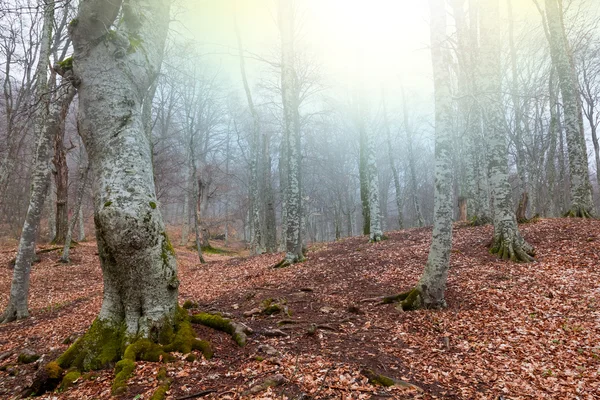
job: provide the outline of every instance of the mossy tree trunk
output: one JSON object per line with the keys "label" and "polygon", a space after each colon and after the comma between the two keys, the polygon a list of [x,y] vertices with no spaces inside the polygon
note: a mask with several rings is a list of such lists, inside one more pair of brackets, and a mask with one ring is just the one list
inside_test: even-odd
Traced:
{"label": "mossy tree trunk", "polygon": [[501,88],[500,35],[498,11],[499,7],[498,0],[483,0],[481,4],[480,23],[481,45],[481,93],[479,100],[484,114],[489,152],[489,167],[494,209],[494,234],[491,252],[499,255],[501,258],[524,262],[532,261],[534,250],[522,237],[519,230],[513,206],[512,196],[509,178],[506,130],[504,126]]}
{"label": "mossy tree trunk", "polygon": [[[73,70],[79,93],[78,123],[80,133],[84,141],[92,170],[96,234],[104,284],[104,292],[102,306],[96,322],[80,343],[91,340],[97,345],[93,348],[80,349],[87,359],[95,359],[101,353],[113,351],[115,346],[122,346],[108,339],[149,338],[156,341],[160,331],[174,320],[177,304],[178,287],[177,268],[174,251],[168,239],[156,197],[152,166],[151,145],[145,131],[142,108],[152,84],[160,69],[169,21],[170,0],[80,0],[77,18],[71,22],[69,31],[74,45]],[[102,340],[91,337],[100,335]]]}
{"label": "mossy tree trunk", "polygon": [[545,10],[548,29],[552,62],[557,72],[563,102],[564,122],[568,151],[569,170],[571,175],[570,184],[571,203],[567,215],[573,217],[591,217],[593,205],[591,185],[589,181],[588,163],[583,124],[582,108],[577,76],[563,22],[563,16],[562,3],[557,0],[545,0]]}
{"label": "mossy tree trunk", "polygon": [[434,79],[435,107],[435,162],[434,222],[432,240],[425,269],[417,285],[404,300],[402,304],[404,309],[429,308],[441,308],[446,306],[445,292],[452,240],[453,204],[452,177],[452,144],[453,110],[450,73],[447,62],[448,56],[444,51],[444,44],[447,40],[446,31],[446,15],[444,5],[444,0],[429,0],[431,19],[431,50]]}

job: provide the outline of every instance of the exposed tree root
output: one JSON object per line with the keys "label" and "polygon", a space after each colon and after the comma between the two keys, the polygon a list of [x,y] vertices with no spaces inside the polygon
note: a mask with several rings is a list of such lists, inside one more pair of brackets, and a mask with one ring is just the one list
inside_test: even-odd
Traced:
{"label": "exposed tree root", "polygon": [[115,365],[115,378],[112,388],[114,394],[120,394],[127,390],[127,382],[135,369],[135,361],[168,362],[175,358],[168,353],[173,352],[189,353],[193,350],[200,350],[207,359],[212,358],[212,351],[208,342],[197,339],[186,310],[179,308],[173,322],[165,322],[157,338],[158,343],[146,338],[136,338],[126,337],[124,323],[116,325],[106,321],[96,320],[85,335],[80,338],[64,353],[56,360],[56,366],[62,369],[69,369],[73,371],[85,371],[102,369]]}
{"label": "exposed tree root", "polygon": [[204,325],[214,329],[229,333],[240,348],[245,346],[247,342],[247,333],[249,333],[249,329],[243,325],[235,322],[218,314],[204,313],[200,313],[192,316],[190,322]]}
{"label": "exposed tree root", "polygon": [[493,254],[497,254],[500,259],[510,260],[516,262],[530,262],[535,261],[534,257],[535,253],[534,248],[523,239],[518,230],[508,226],[498,228],[497,230],[501,232],[495,232],[490,251]]}
{"label": "exposed tree root", "polygon": [[414,288],[410,290],[396,295],[388,296],[382,298],[382,304],[390,304],[400,302],[400,307],[401,305],[403,311],[412,311],[417,309],[422,308],[423,304],[422,297],[420,289]]}
{"label": "exposed tree root", "polygon": [[157,375],[157,379],[159,383],[159,385],[149,400],[164,400],[166,397],[166,393],[169,389],[172,382],[167,376],[166,368],[161,367]]}
{"label": "exposed tree root", "polygon": [[472,216],[469,220],[469,225],[472,226],[481,226],[493,223],[492,219],[487,216]]}
{"label": "exposed tree root", "polygon": [[386,387],[395,386],[399,386],[416,390],[414,391],[422,392],[423,390],[419,387],[408,382],[389,377],[381,374],[379,374],[370,369],[365,368],[361,370],[361,374],[368,378],[369,383]]}
{"label": "exposed tree root", "polygon": [[573,218],[582,218],[591,219],[595,218],[590,211],[585,208],[581,206],[576,206],[574,205],[569,211],[564,214],[564,217]]}
{"label": "exposed tree root", "polygon": [[279,262],[272,266],[273,269],[277,269],[282,268],[289,267],[291,264],[287,259],[286,257]]}

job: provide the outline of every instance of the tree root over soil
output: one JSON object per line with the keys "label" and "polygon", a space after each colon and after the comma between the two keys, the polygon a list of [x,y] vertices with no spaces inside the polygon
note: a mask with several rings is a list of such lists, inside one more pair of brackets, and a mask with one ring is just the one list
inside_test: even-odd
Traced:
{"label": "tree root over soil", "polygon": [[569,211],[564,214],[564,217],[573,218],[580,218],[593,219],[595,218],[590,211],[585,208],[581,206],[573,206]]}
{"label": "tree root over soil", "polygon": [[[205,341],[197,339],[186,310],[178,308],[173,321],[164,323],[163,327],[159,333],[156,342],[147,338],[129,337],[125,334],[125,325],[121,324],[116,326],[107,321],[96,319],[85,335],[76,341],[54,362],[49,363],[46,369],[53,373],[43,374],[39,379],[47,382],[34,382],[32,387],[50,389],[50,382],[55,387],[60,381],[63,371],[78,372],[103,369],[115,365],[115,377],[112,387],[113,394],[121,394],[127,391],[127,382],[133,373],[136,361],[167,362],[175,360],[171,352],[189,353],[193,350],[200,350],[206,359],[210,359],[213,353],[209,343]],[[169,382],[165,378],[161,385],[167,387]],[[161,399],[160,394],[155,399]]]}
{"label": "tree root over soil", "polygon": [[247,342],[247,334],[251,333],[250,329],[244,325],[235,322],[218,314],[203,313],[192,315],[191,320],[192,323],[201,324],[217,330],[225,332],[231,335],[233,339],[240,347],[244,347]]}
{"label": "tree root over soil", "polygon": [[517,227],[514,229],[508,225],[499,228],[494,234],[490,251],[491,254],[496,254],[501,259],[510,260],[516,262],[530,262],[534,261],[535,249],[525,241],[520,234]]}
{"label": "tree root over soil", "polygon": [[394,295],[383,297],[381,303],[384,304],[390,304],[400,302],[400,307],[401,305],[403,311],[412,311],[417,309],[422,308],[423,304],[421,290],[416,287],[411,290]]}

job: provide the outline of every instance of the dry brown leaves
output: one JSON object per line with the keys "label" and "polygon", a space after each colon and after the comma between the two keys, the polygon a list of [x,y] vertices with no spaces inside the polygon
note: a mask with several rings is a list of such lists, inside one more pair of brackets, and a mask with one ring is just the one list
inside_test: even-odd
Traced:
{"label": "dry brown leaves", "polygon": [[[430,229],[413,229],[389,234],[391,240],[369,245],[364,237],[313,246],[307,262],[280,270],[270,269],[283,255],[266,255],[242,259],[208,256],[209,264],[199,265],[193,252],[183,249],[178,250],[181,285],[179,301],[194,300],[201,310],[227,312],[256,331],[242,350],[225,334],[197,326],[198,336],[210,340],[216,352],[212,360],[185,361],[183,357],[167,366],[168,375],[174,380],[168,397],[173,399],[210,389],[218,391],[204,398],[231,398],[294,399],[303,394],[315,398],[366,399],[372,398],[523,399],[600,399],[600,221],[570,220],[546,220],[520,227],[526,239],[537,248],[538,261],[529,265],[499,261],[488,253],[486,245],[491,238],[491,228],[456,227],[447,294],[448,308],[441,311],[398,312],[392,304],[383,306],[361,300],[409,289],[417,280],[425,263],[431,234]],[[94,244],[84,244],[74,249],[74,265],[64,266],[56,263],[57,253],[42,254],[42,261],[33,267],[30,305],[33,318],[0,327],[0,353],[12,350],[14,354],[2,363],[14,363],[19,350],[27,347],[46,354],[65,350],[62,341],[74,332],[83,332],[97,314],[101,302],[102,280]],[[109,398],[113,371],[100,371],[93,379],[81,380],[67,392],[47,394],[44,398],[77,399]],[[139,362],[125,399],[148,399],[158,384],[156,377],[160,364]],[[0,398],[11,398],[32,376],[34,366],[21,366],[16,377],[0,372]],[[423,392],[401,387],[387,388],[372,385],[359,373],[362,366],[418,386]],[[258,307],[264,299],[274,299],[289,308],[290,315],[243,317],[243,312]],[[12,271],[5,267],[13,253],[0,250],[0,306],[6,304]],[[285,376],[285,383],[252,396],[246,391],[278,374]],[[288,336],[268,337],[266,331],[281,328]],[[275,355],[266,355],[258,346],[268,344],[277,351]],[[287,319],[282,327],[276,323]]]}

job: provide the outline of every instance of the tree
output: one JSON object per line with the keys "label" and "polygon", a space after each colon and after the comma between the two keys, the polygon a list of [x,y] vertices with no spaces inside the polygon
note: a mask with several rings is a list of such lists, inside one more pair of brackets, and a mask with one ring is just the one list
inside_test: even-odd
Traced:
{"label": "tree", "polygon": [[566,216],[588,218],[592,216],[592,209],[593,205],[591,187],[589,180],[587,156],[584,134],[581,99],[579,95],[577,77],[568,41],[566,37],[562,13],[562,0],[545,0],[545,13],[549,35],[548,36],[553,64],[557,72],[563,102],[564,124],[567,140],[569,167],[571,178],[570,182],[571,204]]}
{"label": "tree", "polygon": [[28,317],[28,304],[29,282],[31,266],[35,253],[36,242],[40,219],[50,180],[50,161],[52,157],[52,147],[53,141],[64,129],[64,123],[69,106],[75,94],[75,89],[67,79],[58,87],[55,98],[50,97],[47,75],[47,70],[50,54],[51,41],[54,22],[54,2],[48,2],[44,7],[44,13],[39,60],[36,72],[36,97],[39,103],[34,114],[34,128],[36,132],[37,142],[29,204],[19,243],[11,287],[9,302],[4,312],[0,318],[0,322],[9,322],[14,320]]}
{"label": "tree", "polygon": [[503,259],[510,259],[514,261],[528,262],[533,260],[534,249],[522,237],[519,231],[513,206],[512,195],[508,175],[508,161],[506,131],[503,121],[503,112],[501,94],[501,75],[498,6],[498,0],[482,0],[480,31],[481,36],[480,63],[482,83],[479,101],[484,114],[484,123],[488,134],[486,138],[489,149],[489,163],[490,179],[494,208],[494,231],[492,247],[490,251]]}
{"label": "tree", "polygon": [[259,171],[260,149],[261,128],[258,113],[255,107],[246,74],[245,62],[241,35],[236,20],[235,27],[236,34],[239,50],[240,68],[244,89],[248,104],[248,108],[251,114],[253,123],[251,139],[250,140],[250,191],[251,215],[253,231],[251,235],[251,248],[255,254],[262,254],[265,250],[263,233],[261,229],[260,207],[261,199],[259,195]]}
{"label": "tree", "polygon": [[[70,23],[70,34],[74,45],[73,71],[78,87],[79,100],[78,117],[79,131],[84,141],[93,175],[96,235],[104,283],[104,292],[101,310],[88,332],[57,360],[63,368],[73,367],[86,370],[102,368],[121,358],[122,347],[135,339],[163,340],[172,338],[173,330],[177,328],[176,319],[178,287],[177,266],[174,251],[169,241],[156,197],[152,166],[151,145],[145,130],[142,109],[146,95],[160,70],[169,22],[170,0],[81,0],[76,18]],[[133,370],[132,360],[123,360],[117,368]]]}
{"label": "tree", "polygon": [[434,80],[435,108],[435,189],[434,222],[432,240],[427,262],[420,280],[412,290],[399,295],[386,298],[387,301],[394,300],[401,300],[401,305],[404,310],[413,310],[419,308],[442,308],[446,306],[445,293],[452,241],[453,206],[452,183],[452,100],[450,74],[448,66],[448,56],[444,51],[444,43],[447,39],[446,30],[446,23],[445,0],[429,0],[431,19],[430,25],[431,41],[431,50]]}
{"label": "tree", "polygon": [[284,127],[285,157],[287,177],[285,198],[287,230],[286,235],[286,255],[285,262],[290,264],[298,262],[303,260],[301,222],[302,214],[300,170],[301,166],[300,153],[301,138],[300,133],[299,101],[298,84],[294,64],[294,29],[293,4],[288,0],[279,0],[279,22],[281,37],[281,88],[284,116]]}

